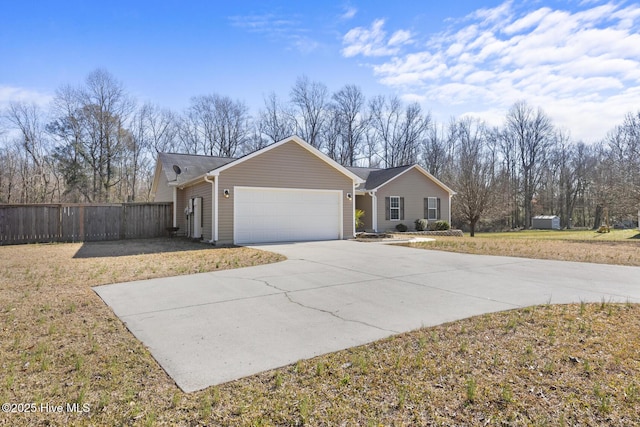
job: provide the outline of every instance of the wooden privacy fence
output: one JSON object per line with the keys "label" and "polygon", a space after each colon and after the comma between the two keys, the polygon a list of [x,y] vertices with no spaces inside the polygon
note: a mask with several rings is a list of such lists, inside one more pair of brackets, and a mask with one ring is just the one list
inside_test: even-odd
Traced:
{"label": "wooden privacy fence", "polygon": [[167,228],[172,226],[172,203],[128,203],[124,204],[56,204],[0,205],[0,245],[43,242],[63,242],[96,241],[158,237],[167,235]]}

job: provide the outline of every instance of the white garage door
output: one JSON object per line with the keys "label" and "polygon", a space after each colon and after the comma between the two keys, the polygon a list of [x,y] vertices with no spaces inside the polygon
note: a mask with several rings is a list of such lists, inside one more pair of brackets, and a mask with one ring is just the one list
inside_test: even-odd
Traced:
{"label": "white garage door", "polygon": [[342,218],[341,191],[302,190],[290,189],[236,187],[234,191],[234,239],[237,244],[274,242],[285,241],[330,240],[341,238]]}

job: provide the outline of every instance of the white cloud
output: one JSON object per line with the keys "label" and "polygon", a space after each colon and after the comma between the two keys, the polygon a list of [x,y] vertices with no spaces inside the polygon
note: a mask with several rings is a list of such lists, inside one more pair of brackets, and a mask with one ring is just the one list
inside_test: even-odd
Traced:
{"label": "white cloud", "polygon": [[529,14],[515,21],[509,25],[504,28],[503,31],[506,34],[512,34],[520,32],[535,26],[544,18],[551,12],[551,9],[544,7]]}
{"label": "white cloud", "polygon": [[353,18],[357,14],[358,10],[354,7],[347,7],[345,11],[340,17],[340,19],[345,20],[349,20]]}
{"label": "white cloud", "polygon": [[474,13],[470,14],[467,18],[480,20],[483,24],[492,24],[497,22],[501,22],[505,18],[511,16],[512,12],[512,2],[513,1],[509,0],[494,8],[484,8],[476,10]]}
{"label": "white cloud", "polygon": [[378,19],[373,22],[369,28],[361,27],[356,27],[348,31],[343,38],[343,45],[342,54],[346,57],[352,57],[357,55],[361,55],[367,57],[390,56],[399,53],[401,46],[412,43],[411,32],[404,30],[398,30],[387,40],[387,34],[383,27],[385,23],[385,19]]}
{"label": "white cloud", "polygon": [[389,40],[388,43],[389,46],[393,46],[406,44],[410,42],[411,40],[411,35],[410,31],[403,30],[399,30],[394,33]]}
{"label": "white cloud", "polygon": [[34,103],[41,106],[44,106],[50,102],[54,97],[50,94],[41,92],[34,90],[24,88],[2,85],[0,85],[0,109],[5,107],[12,102],[21,102]]}
{"label": "white cloud", "polygon": [[294,16],[283,16],[270,13],[260,14],[233,16],[228,18],[231,25],[251,33],[259,34],[276,43],[282,43],[289,48],[293,48],[303,53],[308,54],[322,45],[308,36],[309,30],[305,28],[301,20]]}
{"label": "white cloud", "polygon": [[[529,8],[507,1],[495,8],[478,10],[457,22],[446,32],[430,35],[426,43],[419,45],[413,41],[419,34],[404,34],[398,29],[389,40],[384,30],[384,20],[376,20],[370,28],[356,27],[344,36],[343,56],[381,57],[371,67],[379,81],[411,99],[427,99],[439,103],[440,107],[466,105],[468,109],[484,117],[494,117],[497,110],[505,113],[513,103],[522,99],[542,108],[553,117],[559,127],[569,129],[575,138],[589,140],[601,138],[629,112],[640,108],[637,97],[640,85],[640,4],[626,6],[601,0],[576,6],[574,10],[552,9],[548,7]],[[391,43],[395,35],[407,52],[402,52]]]}

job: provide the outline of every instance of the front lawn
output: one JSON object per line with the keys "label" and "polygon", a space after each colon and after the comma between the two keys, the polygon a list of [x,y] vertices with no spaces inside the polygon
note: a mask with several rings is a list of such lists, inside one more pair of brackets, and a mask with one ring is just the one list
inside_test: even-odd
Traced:
{"label": "front lawn", "polygon": [[640,242],[638,230],[613,230],[609,233],[599,233],[590,230],[568,231],[544,230],[529,230],[525,231],[497,233],[477,233],[475,237],[437,237],[435,241],[405,244],[412,247],[465,253],[559,260],[623,265],[640,266]]}
{"label": "front lawn", "polygon": [[[549,305],[486,315],[390,337],[375,343],[330,354],[190,394],[183,393],[91,288],[97,284],[206,271],[279,261],[281,256],[248,248],[213,248],[177,240],[156,242],[34,245],[0,247],[0,403],[35,404],[35,413],[0,413],[0,425],[232,425],[311,425],[640,425],[640,304],[597,304]],[[64,405],[63,413],[46,411]],[[68,403],[80,411],[67,412]]]}

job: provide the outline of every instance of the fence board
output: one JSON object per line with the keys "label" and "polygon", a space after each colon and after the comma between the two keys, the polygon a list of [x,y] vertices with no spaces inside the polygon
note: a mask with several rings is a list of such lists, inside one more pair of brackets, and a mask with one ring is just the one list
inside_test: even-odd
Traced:
{"label": "fence board", "polygon": [[67,242],[111,240],[160,237],[167,234],[166,228],[172,226],[173,218],[172,203],[127,203],[125,204],[68,204],[0,205],[0,245],[43,242]]}

